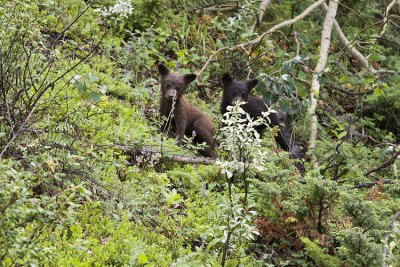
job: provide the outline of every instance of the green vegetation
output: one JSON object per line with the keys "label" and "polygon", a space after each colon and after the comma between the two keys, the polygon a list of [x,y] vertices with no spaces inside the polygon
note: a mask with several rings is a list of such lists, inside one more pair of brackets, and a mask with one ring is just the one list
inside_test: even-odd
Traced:
{"label": "green vegetation", "polygon": [[[384,28],[386,6],[392,1],[340,1],[336,19],[347,38],[367,59],[376,72],[366,69],[340,44],[337,32],[333,31],[327,65],[322,73],[318,73],[321,88],[317,99],[318,134],[314,154],[319,163],[317,169],[310,161],[310,153],[303,160],[292,159],[288,153],[279,149],[273,138],[277,128],[270,128],[261,139],[251,126],[269,122],[262,118],[243,125],[244,117],[239,105],[231,109],[223,124],[219,109],[222,94],[221,77],[226,71],[239,80],[258,78],[257,92],[273,109],[284,111],[291,122],[298,142],[307,146],[312,120],[308,111],[313,72],[319,58],[324,12],[318,8],[295,23],[266,35],[257,43],[246,45],[276,25],[296,17],[316,1],[271,1],[261,23],[251,30],[262,1],[176,0],[157,1],[153,0],[0,0],[0,266],[379,266],[383,256],[387,266],[400,266],[400,234],[396,214],[400,205],[399,158],[400,150],[400,3],[393,5]],[[158,131],[162,122],[158,114],[160,85],[156,66],[160,62],[182,74],[197,73],[198,77],[186,94],[187,99],[212,117],[217,133],[219,159],[197,163],[197,148],[188,137],[184,145],[178,146],[176,140]]]}

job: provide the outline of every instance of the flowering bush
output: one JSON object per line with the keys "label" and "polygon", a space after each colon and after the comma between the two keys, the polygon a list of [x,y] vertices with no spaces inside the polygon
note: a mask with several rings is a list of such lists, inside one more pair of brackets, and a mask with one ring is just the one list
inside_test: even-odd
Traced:
{"label": "flowering bush", "polygon": [[248,169],[263,170],[263,165],[267,158],[268,158],[267,151],[262,149],[262,140],[256,129],[259,126],[264,124],[267,125],[270,123],[268,116],[275,111],[271,109],[263,113],[263,117],[252,119],[249,114],[244,111],[241,107],[245,102],[240,102],[233,106],[228,106],[227,111],[222,120],[223,124],[225,125],[221,130],[223,137],[221,144],[221,150],[228,152],[228,158],[226,161],[219,159],[216,163],[221,166],[221,172],[226,174],[227,178],[231,178],[235,172],[241,173]]}

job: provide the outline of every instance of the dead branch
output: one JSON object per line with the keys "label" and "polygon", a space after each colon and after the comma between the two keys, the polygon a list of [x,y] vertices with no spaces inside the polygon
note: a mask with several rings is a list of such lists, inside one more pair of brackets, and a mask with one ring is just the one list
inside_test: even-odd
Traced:
{"label": "dead branch", "polygon": [[400,0],[393,0],[392,2],[388,4],[386,9],[383,21],[383,25],[381,31],[379,33],[380,36],[383,36],[386,31],[388,23],[390,10],[394,7],[393,6],[397,4],[400,5]]}
{"label": "dead branch", "polygon": [[201,69],[197,74],[199,78],[205,70],[212,61],[216,56],[218,54],[223,51],[233,51],[240,48],[244,50],[245,48],[258,44],[263,40],[265,36],[274,32],[284,27],[289,26],[297,22],[305,17],[318,7],[326,1],[324,0],[318,0],[318,1],[311,5],[307,8],[300,14],[294,18],[283,22],[274,26],[254,39],[231,47],[227,47],[221,48],[215,51],[211,54],[206,62]]}
{"label": "dead branch", "polygon": [[123,145],[109,145],[109,146],[121,149],[126,154],[134,156],[142,154],[156,154],[161,155],[162,159],[167,159],[172,161],[181,163],[186,164],[192,164],[211,165],[215,164],[215,160],[210,158],[203,157],[189,156],[178,155],[174,154],[172,155],[168,155],[161,151],[162,150],[145,149],[141,149],[135,146]]}
{"label": "dead branch", "polygon": [[378,166],[375,167],[371,169],[364,173],[364,176],[368,176],[373,173],[385,168],[388,167],[394,163],[399,156],[400,154],[400,150],[396,152],[389,158],[389,159]]}
{"label": "dead branch", "polygon": [[[338,35],[339,41],[341,45],[347,53],[351,54],[357,61],[360,65],[363,68],[367,70],[373,74],[375,74],[378,72],[371,66],[370,66],[367,58],[353,46],[351,42],[347,39],[342,30],[336,19],[335,19],[333,23],[334,23],[334,28]],[[328,9],[328,7],[324,2],[321,6],[321,7],[326,13]]]}
{"label": "dead branch", "polygon": [[339,0],[330,0],[328,10],[324,21],[323,28],[321,36],[321,42],[319,59],[313,73],[311,89],[310,94],[310,98],[311,104],[308,110],[308,113],[311,119],[310,128],[310,135],[308,145],[308,151],[309,151],[313,168],[318,168],[318,162],[315,153],[317,133],[318,133],[318,119],[316,114],[317,102],[318,97],[319,99],[320,86],[319,79],[322,74],[327,62],[328,55],[330,44],[331,34],[337,10]]}
{"label": "dead branch", "polygon": [[201,14],[205,11],[203,10],[212,11],[221,11],[219,12],[234,10],[240,8],[239,1],[226,1],[226,2],[210,4],[208,5],[204,5],[193,9],[189,12],[193,12],[197,14]]}
{"label": "dead branch", "polygon": [[258,12],[256,16],[255,22],[253,24],[250,29],[253,33],[255,30],[261,22],[264,16],[265,12],[267,8],[271,3],[271,0],[262,0],[260,3]]}
{"label": "dead branch", "polygon": [[396,212],[391,221],[387,229],[386,230],[387,232],[384,237],[383,244],[381,262],[381,266],[384,267],[386,266],[385,259],[386,261],[387,248],[387,244],[389,239],[389,235],[393,228],[396,221],[400,215],[400,210]]}
{"label": "dead branch", "polygon": [[377,180],[379,181],[374,181],[362,183],[355,185],[352,189],[369,188],[370,188],[376,185],[391,184],[400,185],[400,183],[396,182],[397,181],[387,180]]}
{"label": "dead branch", "polygon": [[328,86],[330,89],[344,93],[348,95],[355,96],[360,96],[368,94],[373,92],[373,89],[369,89],[363,92],[354,92],[346,90],[338,86],[331,84],[333,85],[328,85]]}

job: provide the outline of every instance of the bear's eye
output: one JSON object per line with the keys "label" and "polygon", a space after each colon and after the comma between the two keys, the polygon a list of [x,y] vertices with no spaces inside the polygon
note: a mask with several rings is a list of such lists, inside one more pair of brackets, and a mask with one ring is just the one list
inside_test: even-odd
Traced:
{"label": "bear's eye", "polygon": [[168,83],[166,86],[166,89],[170,89],[171,87],[170,83],[169,85]]}
{"label": "bear's eye", "polygon": [[244,99],[246,95],[243,93],[242,96],[243,100]]}
{"label": "bear's eye", "polygon": [[234,97],[238,96],[237,95],[237,93],[235,92],[231,95]]}
{"label": "bear's eye", "polygon": [[177,91],[180,91],[181,88],[178,86],[176,88]]}

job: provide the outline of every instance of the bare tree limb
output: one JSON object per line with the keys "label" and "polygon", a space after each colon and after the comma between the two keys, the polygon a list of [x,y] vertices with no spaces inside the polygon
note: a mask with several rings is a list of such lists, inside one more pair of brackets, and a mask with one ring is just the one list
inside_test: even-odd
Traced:
{"label": "bare tree limb", "polygon": [[393,0],[392,2],[388,4],[386,9],[383,21],[383,25],[381,31],[379,33],[380,36],[383,36],[387,28],[389,16],[390,11],[393,7],[393,6],[397,4],[400,5],[400,0]]}
{"label": "bare tree limb", "polygon": [[[367,58],[358,51],[346,37],[336,19],[335,19],[333,23],[335,31],[337,32],[339,41],[341,45],[345,50],[346,52],[351,54],[357,61],[360,65],[363,68],[367,70],[373,74],[376,74],[377,72],[373,67],[369,65]],[[321,7],[326,13],[328,9],[328,7],[324,2],[321,6]]]}
{"label": "bare tree limb", "polygon": [[377,180],[379,181],[374,181],[362,183],[355,185],[352,189],[369,188],[374,187],[372,186],[378,185],[389,184],[400,185],[400,183],[396,182],[397,181],[387,180]]}
{"label": "bare tree limb", "polygon": [[222,12],[223,11],[227,11],[236,9],[240,8],[240,6],[239,1],[227,1],[223,2],[215,3],[207,5],[203,5],[199,7],[193,9],[189,12],[193,12],[197,14],[204,12],[204,10],[211,11],[218,11]]}
{"label": "bare tree limb", "polygon": [[373,173],[385,168],[388,167],[394,163],[399,156],[400,154],[400,150],[396,152],[389,158],[389,159],[378,166],[375,167],[369,170],[362,175],[367,176],[368,176]]}
{"label": "bare tree limb", "polygon": [[314,169],[318,168],[318,162],[315,153],[317,133],[318,133],[318,119],[316,114],[317,100],[319,98],[320,86],[319,79],[322,74],[327,62],[328,55],[330,44],[331,34],[338,6],[339,0],[330,0],[328,10],[325,17],[321,38],[321,42],[319,59],[313,73],[311,89],[310,94],[310,98],[311,104],[308,110],[308,114],[309,114],[311,118],[310,129],[310,135],[308,145],[308,150],[311,157],[311,162]]}
{"label": "bare tree limb", "polygon": [[387,232],[384,237],[383,244],[381,262],[381,266],[384,267],[386,266],[385,259],[386,261],[387,248],[387,244],[389,239],[389,235],[393,228],[396,221],[400,215],[400,210],[396,212],[391,221],[386,231],[388,231]]}
{"label": "bare tree limb", "polygon": [[160,154],[162,158],[164,158],[173,161],[185,164],[192,164],[211,165],[215,164],[215,160],[210,158],[202,157],[189,156],[177,155],[176,154],[172,155],[164,155],[161,150],[145,149],[139,149],[139,148],[135,146],[123,145],[111,145],[109,146],[121,149],[124,153],[130,154],[128,155],[147,154]]}
{"label": "bare tree limb", "polygon": [[265,36],[274,32],[282,28],[293,24],[297,22],[305,17],[318,7],[326,1],[324,0],[318,0],[307,8],[300,14],[294,18],[283,22],[274,26],[254,39],[231,47],[227,47],[221,48],[215,51],[211,54],[206,62],[201,69],[197,74],[199,78],[205,70],[212,61],[220,52],[228,50],[229,51],[233,51],[240,48],[244,50],[245,48],[258,44],[263,40]]}
{"label": "bare tree limb", "polygon": [[255,30],[261,22],[265,13],[265,12],[267,8],[271,3],[271,0],[262,0],[260,3],[258,12],[256,16],[255,22],[253,24],[250,29],[253,33]]}

